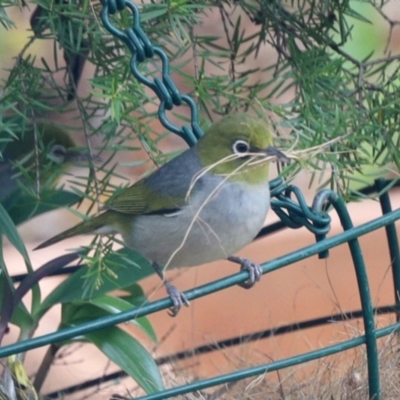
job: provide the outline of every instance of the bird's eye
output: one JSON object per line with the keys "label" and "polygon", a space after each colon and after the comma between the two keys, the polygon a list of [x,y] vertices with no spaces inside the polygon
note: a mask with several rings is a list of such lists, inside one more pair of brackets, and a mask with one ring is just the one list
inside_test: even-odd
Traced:
{"label": "bird's eye", "polygon": [[51,147],[49,152],[47,155],[49,159],[58,164],[64,163],[66,155],[67,152],[64,146],[56,144],[52,146]]}
{"label": "bird's eye", "polygon": [[249,143],[243,140],[237,140],[233,145],[233,149],[234,153],[240,156],[246,155],[249,151],[250,150],[250,146]]}

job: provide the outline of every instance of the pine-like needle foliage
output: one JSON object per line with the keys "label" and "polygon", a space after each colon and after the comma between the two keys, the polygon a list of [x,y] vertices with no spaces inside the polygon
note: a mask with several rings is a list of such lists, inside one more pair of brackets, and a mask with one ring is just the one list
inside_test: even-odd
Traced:
{"label": "pine-like needle foliage", "polygon": [[[252,108],[258,111],[269,110],[279,132],[299,149],[325,145],[316,157],[307,158],[302,165],[318,173],[320,186],[329,185],[347,197],[352,182],[370,171],[371,167],[385,166],[396,172],[400,164],[398,136],[399,114],[399,51],[392,42],[392,33],[400,22],[390,16],[390,2],[314,1],[274,1],[254,0],[190,2],[184,0],[140,3],[142,27],[154,45],[165,51],[170,60],[172,77],[181,90],[195,98],[203,120],[214,119],[216,115]],[[102,148],[116,152],[121,149],[130,150],[124,144],[128,137],[137,138],[153,160],[162,163],[167,159],[158,149],[158,140],[166,136],[159,126],[150,123],[157,118],[158,99],[155,94],[132,77],[130,66],[131,52],[123,43],[105,30],[100,19],[101,4],[76,0],[32,3],[30,38],[2,82],[0,109],[2,115],[16,113],[30,119],[56,113],[73,113],[87,136],[100,134]],[[1,0],[0,23],[7,30],[15,30],[19,24],[6,13],[20,4]],[[159,56],[138,64],[139,71],[150,78],[161,75]],[[104,167],[106,178],[90,185],[89,196],[107,191],[113,167]],[[132,26],[133,15],[126,9],[112,17],[112,22],[122,30]],[[172,109],[179,118],[188,118],[188,109],[183,106]],[[35,52],[37,42],[43,44],[47,51],[38,57]],[[11,129],[4,129],[3,141],[12,139]],[[291,166],[290,173],[298,171],[298,166]],[[78,90],[83,86],[89,86],[88,90]],[[86,183],[81,182],[82,192]]]}

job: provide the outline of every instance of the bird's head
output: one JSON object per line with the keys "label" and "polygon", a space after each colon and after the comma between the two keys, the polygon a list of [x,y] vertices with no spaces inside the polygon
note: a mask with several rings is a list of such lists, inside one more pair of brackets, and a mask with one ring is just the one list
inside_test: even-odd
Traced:
{"label": "bird's head", "polygon": [[[23,186],[36,186],[37,178],[39,177],[41,185],[45,184],[51,187],[56,183],[63,172],[70,164],[81,161],[82,162],[89,161],[89,153],[76,149],[76,144],[67,130],[56,124],[47,120],[38,120],[34,123],[30,121],[24,121],[18,125],[19,119],[10,117],[10,121],[7,121],[10,128],[7,130],[12,132],[8,139],[3,141],[0,148],[2,157],[0,173],[0,181],[8,182],[8,188],[17,188],[17,182],[23,182]],[[14,119],[18,122],[13,124]]]}
{"label": "bird's head", "polygon": [[227,176],[230,180],[253,184],[265,182],[268,176],[269,164],[272,159],[280,159],[287,162],[287,157],[273,146],[273,138],[269,124],[260,118],[243,113],[238,113],[233,115],[229,115],[214,123],[196,145],[201,164],[213,174]]}

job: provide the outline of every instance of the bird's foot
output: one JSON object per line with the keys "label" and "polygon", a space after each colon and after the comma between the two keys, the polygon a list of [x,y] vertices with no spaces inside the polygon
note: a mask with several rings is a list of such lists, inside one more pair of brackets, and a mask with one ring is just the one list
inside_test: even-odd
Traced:
{"label": "bird's foot", "polygon": [[173,317],[175,317],[179,312],[183,304],[184,305],[188,307],[190,303],[186,296],[181,292],[173,285],[168,281],[164,279],[164,284],[166,288],[167,292],[173,303],[173,306],[169,309],[169,313],[168,314]]}
{"label": "bird's foot", "polygon": [[162,269],[157,263],[153,263],[152,265],[155,271],[159,276],[162,280],[166,288],[167,292],[173,303],[173,305],[170,309],[168,314],[174,318],[179,312],[183,304],[188,307],[190,305],[189,301],[183,293],[181,292],[173,285],[166,279]]}
{"label": "bird's foot", "polygon": [[249,289],[254,286],[254,284],[260,280],[262,276],[262,270],[259,264],[255,263],[248,259],[241,257],[231,256],[227,258],[229,261],[237,263],[241,266],[241,271],[246,270],[249,274],[249,279],[244,282],[238,285],[246,289]]}

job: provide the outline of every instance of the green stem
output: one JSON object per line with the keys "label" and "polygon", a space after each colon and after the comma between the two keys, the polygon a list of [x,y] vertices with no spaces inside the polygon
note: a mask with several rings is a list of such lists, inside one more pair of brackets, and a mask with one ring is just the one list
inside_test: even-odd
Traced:
{"label": "green stem", "polygon": [[33,385],[37,393],[40,393],[40,391],[47,376],[54,359],[58,350],[59,350],[59,346],[54,344],[51,344],[48,348],[39,368],[36,375],[34,380]]}

